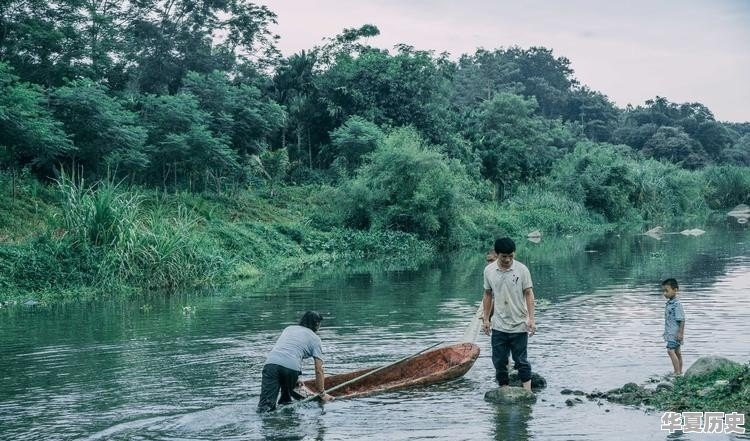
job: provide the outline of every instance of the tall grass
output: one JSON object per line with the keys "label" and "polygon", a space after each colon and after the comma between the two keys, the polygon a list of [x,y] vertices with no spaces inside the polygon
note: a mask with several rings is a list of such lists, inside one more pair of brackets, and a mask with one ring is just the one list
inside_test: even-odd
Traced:
{"label": "tall grass", "polygon": [[750,167],[728,166],[711,166],[703,170],[703,177],[705,181],[705,199],[709,206],[714,209],[725,208],[732,208],[739,204],[750,204]]}
{"label": "tall grass", "polygon": [[58,240],[70,244],[70,252],[99,259],[91,266],[96,272],[95,283],[103,286],[118,284],[147,288],[170,288],[211,282],[222,276],[229,264],[196,233],[198,220],[186,207],[178,206],[174,210],[165,205],[152,207],[146,211],[140,208],[146,196],[136,190],[127,191],[110,182],[99,182],[89,186],[72,178],[64,176],[57,182],[62,198],[58,217]]}

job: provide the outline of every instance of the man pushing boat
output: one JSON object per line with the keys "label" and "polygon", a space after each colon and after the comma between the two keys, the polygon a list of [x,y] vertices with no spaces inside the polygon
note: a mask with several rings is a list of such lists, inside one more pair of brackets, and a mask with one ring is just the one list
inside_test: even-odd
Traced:
{"label": "man pushing boat", "polygon": [[321,338],[317,335],[323,317],[315,311],[307,311],[300,320],[299,324],[286,327],[268,356],[263,368],[260,398],[257,409],[259,413],[271,411],[275,409],[277,405],[291,404],[293,398],[298,400],[304,398],[294,391],[301,373],[303,360],[310,357],[314,358],[316,387],[322,400],[327,401],[334,399],[325,392],[325,376],[323,364],[323,355]]}

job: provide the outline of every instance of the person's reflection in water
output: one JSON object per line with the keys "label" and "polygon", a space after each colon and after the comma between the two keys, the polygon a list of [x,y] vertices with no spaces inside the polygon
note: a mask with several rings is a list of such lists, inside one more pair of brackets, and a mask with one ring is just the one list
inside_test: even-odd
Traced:
{"label": "person's reflection in water", "polygon": [[280,411],[260,414],[261,432],[263,439],[268,440],[299,440],[303,439],[305,435],[303,431],[304,424],[302,423],[299,413],[293,409],[281,409]]}
{"label": "person's reflection in water", "polygon": [[260,419],[261,433],[264,440],[310,440],[321,441],[325,440],[326,431],[326,425],[321,412],[313,406],[306,409],[283,408],[275,412],[265,413],[258,414]]}
{"label": "person's reflection in water", "polygon": [[494,439],[498,441],[517,441],[515,440],[525,441],[529,439],[528,427],[531,416],[531,406],[519,404],[507,404],[503,405],[495,405],[495,434]]}

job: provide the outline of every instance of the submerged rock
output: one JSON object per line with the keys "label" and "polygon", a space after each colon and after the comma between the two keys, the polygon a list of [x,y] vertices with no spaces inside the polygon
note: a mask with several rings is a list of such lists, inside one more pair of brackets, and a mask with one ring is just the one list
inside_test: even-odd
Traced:
{"label": "submerged rock", "polygon": [[536,398],[535,394],[521,387],[509,386],[489,390],[484,396],[484,400],[498,404],[532,404],[536,402]]}
{"label": "submerged rock", "polygon": [[601,396],[609,401],[618,403],[620,404],[636,406],[642,404],[648,404],[655,391],[651,389],[647,389],[634,383],[628,383],[620,388],[610,390]]}
{"label": "submerged rock", "polygon": [[730,367],[740,367],[739,363],[733,361],[723,357],[713,356],[705,356],[707,357],[702,357],[697,360],[689,367],[685,373],[685,377],[688,378],[708,374],[717,370]]}
{"label": "submerged rock", "polygon": [[[538,374],[532,371],[531,386],[532,390],[542,389],[547,387],[547,383],[545,378]],[[509,374],[509,386],[521,387],[522,383],[518,375],[517,371],[514,371]]]}

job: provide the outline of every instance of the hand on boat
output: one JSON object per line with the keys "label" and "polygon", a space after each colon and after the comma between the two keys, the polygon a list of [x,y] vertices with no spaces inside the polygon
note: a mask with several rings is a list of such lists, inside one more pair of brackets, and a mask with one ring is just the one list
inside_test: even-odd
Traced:
{"label": "hand on boat", "polygon": [[336,399],[332,396],[328,394],[324,394],[321,396],[321,400],[325,402],[332,401]]}

